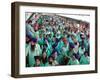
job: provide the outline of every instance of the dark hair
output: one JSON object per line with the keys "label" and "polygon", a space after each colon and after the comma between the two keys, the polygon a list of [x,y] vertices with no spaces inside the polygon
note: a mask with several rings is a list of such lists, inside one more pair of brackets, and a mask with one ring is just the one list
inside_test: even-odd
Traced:
{"label": "dark hair", "polygon": [[48,57],[48,61],[51,57],[54,61],[54,57],[52,55]]}
{"label": "dark hair", "polygon": [[41,61],[41,57],[39,56],[36,56],[34,57],[36,62],[37,59]]}
{"label": "dark hair", "polygon": [[27,20],[26,23],[28,23],[28,24],[33,22],[31,21],[33,20]]}
{"label": "dark hair", "polygon": [[41,58],[43,64],[45,64],[48,60],[47,55],[44,59],[43,54]]}
{"label": "dark hair", "polygon": [[52,52],[53,55],[56,51],[58,53],[56,49],[55,48]]}
{"label": "dark hair", "polygon": [[86,52],[89,57],[89,52],[87,51],[85,51],[84,54],[85,56]]}
{"label": "dark hair", "polygon": [[42,53],[46,52],[46,48],[43,48]]}

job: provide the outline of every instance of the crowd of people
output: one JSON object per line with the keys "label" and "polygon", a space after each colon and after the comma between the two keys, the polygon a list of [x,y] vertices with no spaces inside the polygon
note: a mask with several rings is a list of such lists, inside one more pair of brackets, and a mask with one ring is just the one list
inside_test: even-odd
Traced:
{"label": "crowd of people", "polygon": [[40,13],[32,13],[32,14],[29,19],[26,20],[26,43],[25,47],[26,67],[31,67],[48,66],[53,66],[70,65],[81,65],[89,64],[90,62],[90,56],[89,52],[90,44],[89,39],[90,41],[90,26],[88,22],[83,21],[69,18],[62,16],[58,14]]}

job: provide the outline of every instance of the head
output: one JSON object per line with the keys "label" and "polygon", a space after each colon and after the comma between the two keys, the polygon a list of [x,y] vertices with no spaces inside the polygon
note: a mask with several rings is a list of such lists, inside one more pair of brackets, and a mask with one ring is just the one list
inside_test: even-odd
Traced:
{"label": "head", "polygon": [[34,50],[35,48],[35,47],[37,40],[36,38],[32,38],[31,41],[31,49]]}
{"label": "head", "polygon": [[52,63],[54,60],[55,59],[51,56],[47,59],[49,59],[49,64],[53,64]]}
{"label": "head", "polygon": [[31,45],[34,46],[36,44],[37,40],[36,38],[32,38],[31,41]]}
{"label": "head", "polygon": [[47,57],[47,55],[46,51],[43,51],[42,53],[42,57],[45,58]]}
{"label": "head", "polygon": [[56,59],[58,55],[57,51],[55,49],[52,54],[53,58]]}
{"label": "head", "polygon": [[35,56],[35,62],[36,66],[40,66],[41,62],[41,60],[40,56]]}
{"label": "head", "polygon": [[88,55],[88,52],[86,50],[84,53],[85,57],[89,56]]}
{"label": "head", "polygon": [[73,61],[76,59],[75,55],[72,55],[71,57]]}
{"label": "head", "polygon": [[74,44],[73,43],[69,43],[70,50],[72,50],[74,48]]}
{"label": "head", "polygon": [[26,23],[31,24],[32,22],[32,20],[27,20]]}
{"label": "head", "polygon": [[27,34],[26,35],[26,43],[29,43],[30,42],[31,36]]}
{"label": "head", "polygon": [[82,34],[81,32],[80,37],[83,41],[85,37],[84,33],[83,32]]}
{"label": "head", "polygon": [[31,45],[34,46],[35,46],[36,43],[35,42],[31,41]]}

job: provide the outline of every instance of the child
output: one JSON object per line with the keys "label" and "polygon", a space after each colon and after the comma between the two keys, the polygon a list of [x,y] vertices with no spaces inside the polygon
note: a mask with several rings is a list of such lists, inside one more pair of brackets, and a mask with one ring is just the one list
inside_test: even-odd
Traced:
{"label": "child", "polygon": [[41,60],[40,56],[35,56],[35,62],[34,67],[38,67],[41,66]]}

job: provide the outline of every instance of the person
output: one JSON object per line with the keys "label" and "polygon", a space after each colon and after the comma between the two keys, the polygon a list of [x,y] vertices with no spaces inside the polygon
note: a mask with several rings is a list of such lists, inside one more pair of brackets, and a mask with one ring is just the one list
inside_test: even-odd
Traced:
{"label": "person", "polygon": [[35,32],[38,31],[39,27],[39,25],[37,21],[33,24],[33,28]]}
{"label": "person", "polygon": [[56,47],[57,52],[59,53],[57,54],[61,54],[62,48],[64,45],[64,41],[63,43],[62,39],[61,37],[58,41],[58,43]]}
{"label": "person", "polygon": [[82,44],[82,46],[80,46],[78,52],[80,57],[84,54],[85,50],[85,48]]}
{"label": "person", "polygon": [[48,61],[48,66],[57,66],[58,64],[58,62],[56,60],[55,61],[53,56],[49,56]]}
{"label": "person", "polygon": [[74,42],[75,46],[73,49],[75,57],[79,60],[80,58],[80,56],[78,52],[79,48],[79,43],[80,42],[76,41]]}
{"label": "person", "polygon": [[52,52],[52,45],[47,41],[49,40],[45,39],[46,44],[46,48],[47,56],[48,58],[51,54]]}
{"label": "person", "polygon": [[84,45],[87,52],[90,46],[90,43],[89,34],[90,33],[86,34],[86,37],[84,41]]}
{"label": "person", "polygon": [[41,60],[40,56],[35,56],[35,62],[34,67],[39,67],[43,64],[41,64]]}
{"label": "person", "polygon": [[41,60],[42,62],[42,66],[48,66],[47,62],[48,60],[47,54],[45,49],[43,49]]}
{"label": "person", "polygon": [[69,44],[66,38],[64,37],[63,36],[62,40],[64,44],[62,48],[62,49],[61,53],[65,56],[68,56],[67,53],[69,49]]}
{"label": "person", "polygon": [[43,34],[40,34],[38,40],[37,41],[41,48],[42,49],[43,49],[43,45],[45,45],[45,43],[44,39]]}
{"label": "person", "polygon": [[27,53],[29,56],[28,60],[29,58],[29,67],[30,67],[34,66],[35,62],[35,58],[33,57],[38,56],[42,55],[41,54],[41,50],[40,47],[37,43],[37,39],[36,38],[32,38],[30,43],[31,43],[28,49]]}
{"label": "person", "polygon": [[29,56],[28,51],[30,47],[29,48],[30,44],[31,36],[27,34],[26,35],[26,39],[25,50],[26,62],[26,67],[30,66],[29,65]]}
{"label": "person", "polygon": [[26,34],[31,35],[33,38],[34,36],[34,29],[32,27],[32,21],[30,20],[29,19],[26,23]]}
{"label": "person", "polygon": [[41,14],[37,21],[38,25],[39,23],[39,28],[41,28],[43,22],[43,18]]}
{"label": "person", "polygon": [[81,56],[80,60],[80,64],[89,64],[90,62],[90,57],[88,56],[88,52],[86,50],[85,53]]}
{"label": "person", "polygon": [[26,35],[26,42],[25,46],[26,50],[25,48],[26,52],[25,50],[26,53],[26,57],[27,56],[29,47],[30,45],[31,35],[27,34]]}
{"label": "person", "polygon": [[70,32],[66,33],[68,34],[67,37],[68,42],[70,43],[74,43],[72,39],[71,34]]}
{"label": "person", "polygon": [[74,55],[72,55],[68,63],[68,65],[79,65],[79,61],[76,59]]}
{"label": "person", "polygon": [[74,50],[73,49],[75,45],[73,43],[69,43],[69,48],[67,52],[68,57],[70,57],[74,54]]}

